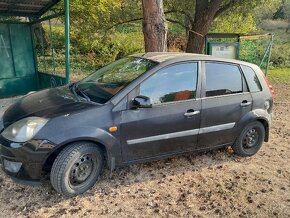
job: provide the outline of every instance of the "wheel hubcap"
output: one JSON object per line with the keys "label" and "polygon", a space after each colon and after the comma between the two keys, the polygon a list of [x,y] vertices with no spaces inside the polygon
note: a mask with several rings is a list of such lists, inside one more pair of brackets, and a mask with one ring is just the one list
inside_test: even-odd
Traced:
{"label": "wheel hubcap", "polygon": [[248,130],[243,139],[243,147],[246,148],[251,148],[255,146],[257,144],[259,137],[257,130],[255,128],[251,128],[253,129]]}
{"label": "wheel hubcap", "polygon": [[88,154],[86,154],[79,158],[74,164],[71,170],[70,177],[70,181],[72,185],[78,185],[82,183],[91,175],[93,168],[93,159],[92,155]]}

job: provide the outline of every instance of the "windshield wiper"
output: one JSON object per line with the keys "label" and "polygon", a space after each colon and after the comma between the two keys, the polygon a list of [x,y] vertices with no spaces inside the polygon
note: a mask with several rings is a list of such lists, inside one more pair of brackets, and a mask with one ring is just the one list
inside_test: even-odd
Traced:
{"label": "windshield wiper", "polygon": [[80,93],[83,99],[85,99],[87,101],[91,101],[91,100],[87,94],[79,88],[77,83],[74,83],[72,86],[72,91],[75,96],[81,96],[77,93]]}

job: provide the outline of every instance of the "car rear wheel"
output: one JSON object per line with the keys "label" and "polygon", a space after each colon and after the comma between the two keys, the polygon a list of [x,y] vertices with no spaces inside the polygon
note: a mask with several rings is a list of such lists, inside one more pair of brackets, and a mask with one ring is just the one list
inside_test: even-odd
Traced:
{"label": "car rear wheel", "polygon": [[257,153],[261,147],[264,141],[265,135],[265,129],[262,123],[257,121],[253,122],[252,122],[245,127],[236,141],[232,148],[237,155],[242,156],[251,156]]}
{"label": "car rear wheel", "polygon": [[84,142],[78,142],[70,145],[60,152],[54,162],[51,170],[50,177],[51,183],[55,190],[61,194],[65,196],[70,197],[78,195],[83,193],[89,189],[94,185],[98,178],[102,170],[104,161],[104,157],[102,151],[99,147],[92,143]]}

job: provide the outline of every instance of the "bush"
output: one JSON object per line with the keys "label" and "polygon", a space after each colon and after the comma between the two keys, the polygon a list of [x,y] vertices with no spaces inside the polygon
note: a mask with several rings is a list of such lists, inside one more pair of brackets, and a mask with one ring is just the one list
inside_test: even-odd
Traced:
{"label": "bush", "polygon": [[[144,52],[143,32],[137,31],[133,28],[127,28],[125,32],[124,29],[120,32],[115,32],[108,35],[103,34],[103,35],[96,34],[92,35],[90,39],[84,37],[77,32],[71,31],[70,43],[71,49],[71,70],[73,78],[79,78],[90,73],[106,64],[115,60],[131,54]],[[43,26],[49,46],[44,51],[44,56],[41,48],[38,44],[38,60],[39,70],[54,73],[63,74],[65,70],[65,39],[63,26],[59,25],[52,26],[52,37],[50,38],[50,30],[48,24],[43,24]],[[54,64],[53,66],[52,50],[51,45],[53,45],[54,50]]]}
{"label": "bush", "polygon": [[[130,24],[118,26],[112,31],[107,33],[92,33],[92,35],[85,34],[86,38],[80,30],[71,30],[71,66],[72,76],[83,77],[80,75],[86,75],[110,62],[131,54],[144,52],[144,46],[143,35],[140,23],[136,24]],[[266,31],[270,30],[275,32],[274,43],[271,60],[271,68],[290,67],[290,52],[289,34],[284,33],[287,26],[287,21],[278,20],[274,21],[270,20],[264,20],[261,24],[260,28]],[[45,50],[45,56],[42,56],[42,51],[38,48],[38,60],[40,69],[50,72],[65,72],[64,50],[65,44],[64,29],[61,22],[54,22],[55,25],[52,28],[52,39],[49,45],[53,45],[54,49],[55,63],[53,68],[52,53],[51,47]],[[262,40],[249,40],[241,41],[241,45],[240,56],[242,60],[254,63],[259,65],[262,59],[269,40],[260,39]],[[184,29],[178,26],[170,24],[169,29],[167,42],[169,51],[185,51],[187,41]],[[49,27],[47,23],[42,23],[46,34],[46,38],[49,39]]]}
{"label": "bush", "polygon": [[290,45],[284,44],[274,44],[271,59],[271,63],[272,67],[277,68],[283,68],[290,67]]}
{"label": "bush", "polygon": [[181,52],[186,50],[186,46],[187,40],[185,34],[179,33],[170,33],[169,31],[167,42],[168,50],[174,52]]}

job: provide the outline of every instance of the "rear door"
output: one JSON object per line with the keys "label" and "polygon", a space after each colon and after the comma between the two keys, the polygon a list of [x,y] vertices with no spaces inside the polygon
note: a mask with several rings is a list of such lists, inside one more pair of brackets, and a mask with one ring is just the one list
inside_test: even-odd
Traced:
{"label": "rear door", "polygon": [[235,128],[236,124],[241,118],[242,116],[251,111],[252,105],[252,98],[240,69],[239,65],[223,62],[204,62],[204,76],[203,81],[202,104],[201,126],[199,138],[199,148],[204,148],[214,146],[225,145],[233,143],[236,138],[238,130]]}
{"label": "rear door", "polygon": [[147,96],[152,100],[153,108],[128,109],[122,112],[121,131],[121,139],[123,156],[125,162],[171,154],[195,149],[197,145],[197,139],[200,122],[200,112],[201,106],[200,93],[197,88],[198,84],[198,62],[189,62],[185,63],[180,63],[168,66],[158,71],[140,84],[137,88],[135,96],[129,96],[130,100],[137,95]]}

